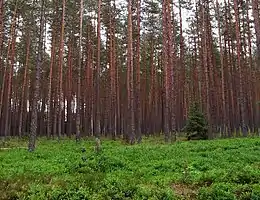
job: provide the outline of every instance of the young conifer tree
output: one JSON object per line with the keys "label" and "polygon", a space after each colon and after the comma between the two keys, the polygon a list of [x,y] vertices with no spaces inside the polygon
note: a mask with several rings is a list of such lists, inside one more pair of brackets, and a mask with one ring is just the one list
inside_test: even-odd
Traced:
{"label": "young conifer tree", "polygon": [[200,110],[199,105],[198,103],[193,103],[195,104],[191,107],[188,118],[187,123],[184,129],[187,133],[187,136],[188,140],[193,139],[207,139],[208,137],[208,124],[204,115]]}

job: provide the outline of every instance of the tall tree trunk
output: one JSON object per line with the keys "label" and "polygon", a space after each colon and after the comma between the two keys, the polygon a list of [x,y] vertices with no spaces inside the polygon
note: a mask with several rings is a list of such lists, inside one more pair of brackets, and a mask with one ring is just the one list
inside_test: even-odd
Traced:
{"label": "tall tree trunk", "polygon": [[[151,37],[151,44],[150,63],[149,63],[151,71],[150,74],[150,80],[151,78],[150,84],[149,95],[148,99],[149,113],[149,122],[150,126],[149,129],[149,133],[153,134],[154,132],[155,134],[154,124],[155,126],[154,115],[154,110],[155,92],[155,75],[155,71],[154,54],[154,42],[152,36]],[[137,120],[139,120],[138,118]]]}
{"label": "tall tree trunk", "polygon": [[[4,124],[5,129],[4,130],[5,136],[10,136],[10,131],[11,115],[10,115],[12,110],[11,106],[12,96],[12,90],[13,82],[12,84],[13,79],[13,75],[15,58],[15,54],[16,36],[16,20],[17,22],[16,15],[16,7],[14,17],[15,18],[13,31],[11,34],[11,53],[9,70],[7,88],[6,101],[4,105],[5,107],[5,116],[4,114],[5,120],[5,126]],[[7,58],[7,63],[9,66],[9,58]]]}
{"label": "tall tree trunk", "polygon": [[260,10],[260,5],[259,0],[252,0],[252,5],[254,21],[254,24],[256,36],[257,52],[258,65],[260,65],[260,13],[259,8]]}
{"label": "tall tree trunk", "polygon": [[219,43],[220,51],[220,56],[221,74],[221,93],[222,103],[223,121],[222,119],[223,127],[223,132],[225,136],[227,130],[228,124],[228,120],[226,112],[226,104],[227,106],[226,97],[226,84],[225,75],[226,73],[224,64],[223,49],[222,43],[221,28],[219,4],[218,0],[216,1],[215,10],[217,16],[218,26]]}
{"label": "tall tree trunk", "polygon": [[172,16],[173,11],[171,9],[171,1],[169,0],[167,2],[167,27],[168,35],[167,33],[168,42],[167,40],[168,50],[168,71],[169,71],[168,75],[169,91],[169,100],[170,98],[169,107],[169,112],[170,138],[168,138],[172,141],[176,141],[176,113],[177,109],[176,107],[177,93],[175,88],[176,88],[178,84],[177,79],[179,74],[175,67],[177,58],[175,51],[175,31],[173,27],[174,18]]}
{"label": "tall tree trunk", "polygon": [[80,124],[81,120],[80,118],[81,108],[80,110],[81,104],[81,73],[82,55],[82,34],[83,16],[83,0],[81,0],[80,3],[80,12],[79,10],[80,16],[80,22],[79,39],[79,53],[78,64],[78,68],[77,73],[78,71],[78,75],[77,80],[78,78],[77,85],[77,93],[76,98],[77,104],[76,109],[76,141],[79,141],[80,139]]}
{"label": "tall tree trunk", "polygon": [[[185,98],[187,98],[186,91],[187,91],[186,78],[186,71],[184,63],[184,46],[183,29],[182,10],[181,1],[179,0],[179,6],[180,30],[180,45],[179,43],[180,49],[180,59],[179,63],[180,77],[180,94],[179,92],[180,98],[180,106],[179,113],[180,111],[179,128],[178,126],[179,130],[182,126],[183,128],[184,123],[183,123],[186,117],[185,114],[186,106],[185,102]],[[177,104],[176,107],[178,106]]]}
{"label": "tall tree trunk", "polygon": [[237,62],[239,77],[239,101],[240,113],[241,117],[240,122],[241,127],[240,127],[242,130],[243,136],[246,136],[247,132],[246,130],[245,117],[245,111],[246,113],[245,106],[245,99],[243,91],[243,83],[244,79],[243,72],[243,67],[241,61],[241,41],[240,26],[239,9],[237,0],[234,0],[235,19],[237,21],[235,22],[236,28],[236,35],[237,53]]}
{"label": "tall tree trunk", "polygon": [[111,11],[110,16],[110,31],[109,36],[110,34],[109,43],[109,49],[110,71],[110,92],[111,97],[110,104],[110,131],[112,134],[112,138],[115,139],[116,135],[116,92],[116,71],[115,66],[116,68],[115,57],[115,45],[114,47],[115,41],[114,43],[115,37],[114,33],[115,25],[115,19],[114,12],[116,11]]}
{"label": "tall tree trunk", "polygon": [[72,42],[73,41],[69,40],[68,55],[68,77],[67,75],[68,81],[67,85],[68,83],[67,100],[67,123],[66,132],[68,136],[71,136],[72,132],[72,105],[71,107],[72,101]]}
{"label": "tall tree trunk", "polygon": [[100,121],[100,79],[101,57],[100,59],[101,55],[101,8],[102,0],[98,0],[98,16],[97,33],[98,44],[97,49],[97,59],[96,76],[96,96],[95,100],[96,108],[95,128],[95,135],[96,137],[100,137],[101,132]]}
{"label": "tall tree trunk", "polygon": [[62,11],[61,28],[60,42],[59,55],[59,83],[58,100],[58,137],[61,138],[62,130],[62,112],[64,108],[63,102],[64,104],[63,95],[63,61],[64,43],[64,36],[65,20],[65,16],[66,2],[67,1],[63,0],[62,7]]}
{"label": "tall tree trunk", "polygon": [[28,75],[29,56],[30,54],[30,33],[28,33],[27,40],[26,57],[24,73],[23,79],[22,94],[20,106],[20,113],[19,117],[18,134],[20,138],[22,135],[22,130],[24,115],[24,111],[26,107],[27,103],[27,99],[25,98],[26,96],[25,91],[27,91],[28,85],[27,81],[28,81],[27,75]]}
{"label": "tall tree trunk", "polygon": [[136,90],[136,132],[137,142],[140,143],[142,139],[141,130],[141,107],[140,94],[141,90],[140,69],[140,31],[141,15],[140,17],[141,11],[141,0],[137,0],[137,32],[136,51]]}
{"label": "tall tree trunk", "polygon": [[3,84],[3,80],[2,80],[4,69],[3,60],[2,62],[3,50],[4,34],[4,5],[5,1],[4,0],[0,0],[0,83]]}
{"label": "tall tree trunk", "polygon": [[54,37],[52,42],[51,59],[50,67],[49,80],[48,88],[47,105],[47,136],[49,139],[52,133],[53,135],[52,128],[52,115],[51,117],[52,111],[52,97],[51,99],[52,93],[52,85],[53,69],[54,61],[56,53],[55,52],[55,37],[53,36]]}
{"label": "tall tree trunk", "polygon": [[[120,90],[120,76],[119,69],[120,69],[119,65],[121,64],[120,59],[115,59],[116,75],[116,103],[117,107],[116,105],[117,120],[116,118],[117,122],[117,134],[121,134],[122,132],[122,125],[121,121],[122,122],[121,118],[122,114],[121,106],[120,95],[121,95]],[[117,45],[116,47],[116,42],[114,39],[114,48],[118,47]],[[114,9],[116,8],[115,5],[115,0],[114,1]]]}
{"label": "tall tree trunk", "polygon": [[248,45],[249,58],[250,76],[251,74],[250,83],[250,87],[251,97],[249,103],[250,101],[251,106],[251,110],[252,130],[251,132],[256,132],[256,113],[257,107],[255,106],[256,104],[256,93],[255,89],[256,87],[256,83],[255,68],[253,64],[252,47],[252,40],[251,25],[249,14],[249,10],[250,0],[248,0],[246,1],[247,7],[247,11],[246,15],[247,19],[247,27]]}
{"label": "tall tree trunk", "polygon": [[[56,42],[57,38],[56,31],[56,22],[54,18],[53,21],[52,35],[51,50],[51,55],[50,66],[49,79],[48,88],[47,105],[47,137],[50,138],[51,134],[55,133],[54,132],[54,131],[52,132],[52,109],[53,105],[52,96],[52,92],[53,74],[53,69],[56,58]],[[56,10],[58,9],[57,2],[58,1],[54,1],[54,4],[56,4]],[[54,11],[54,16],[56,16],[56,12],[58,11]]]}
{"label": "tall tree trunk", "polygon": [[133,67],[133,43],[132,24],[132,0],[128,0],[128,35],[127,39],[128,43],[127,50],[127,71],[128,75],[127,78],[128,88],[127,86],[128,94],[128,112],[128,131],[127,129],[128,135],[128,141],[131,145],[132,144],[135,142],[135,128],[134,109],[134,101],[133,74],[134,76]]}
{"label": "tall tree trunk", "polygon": [[212,131],[212,125],[213,123],[211,113],[211,94],[210,89],[211,91],[210,78],[210,69],[211,67],[209,61],[210,54],[208,44],[209,40],[208,33],[208,24],[207,17],[208,13],[206,9],[207,9],[207,6],[202,5],[200,1],[199,2],[199,11],[201,26],[200,25],[201,33],[201,66],[202,66],[200,75],[204,78],[201,79],[203,84],[202,93],[202,101],[204,101],[204,108],[206,111],[208,121],[209,125],[209,132],[208,134],[209,138],[213,138]]}
{"label": "tall tree trunk", "polygon": [[[15,35],[17,12],[17,3],[15,6],[11,23],[10,32],[10,38],[8,42],[8,45],[6,58],[6,65],[3,70],[4,71],[2,83],[1,87],[0,106],[0,127],[1,125],[0,131],[4,133],[5,131],[5,120],[7,120],[6,113],[5,109],[4,111],[5,106],[7,106],[7,110],[9,113],[9,107],[8,109],[9,104],[9,96],[7,97],[8,99],[7,100],[8,102],[5,102],[5,92],[7,92],[9,84],[10,78],[9,79],[10,73],[11,69],[12,71],[12,66],[9,67],[9,63],[10,55],[10,53],[12,58],[12,46],[13,48],[15,44],[12,43],[15,42],[15,38],[14,40]],[[1,63],[0,63],[1,66],[3,64]],[[8,73],[9,71],[9,75],[8,77]],[[13,76],[12,74],[11,77]]]}
{"label": "tall tree trunk", "polygon": [[37,122],[38,114],[37,106],[39,97],[40,87],[40,77],[42,66],[42,56],[43,38],[44,24],[45,0],[42,0],[41,10],[40,23],[40,30],[38,46],[37,58],[36,65],[36,71],[34,89],[33,95],[32,112],[30,128],[30,133],[29,138],[28,149],[29,151],[33,151],[35,150],[36,138],[37,126],[38,126]]}
{"label": "tall tree trunk", "polygon": [[165,141],[168,142],[170,137],[169,122],[169,100],[170,102],[169,93],[169,65],[168,61],[169,63],[168,55],[169,57],[168,50],[168,29],[167,22],[168,24],[168,19],[167,15],[171,14],[167,12],[167,0],[163,0],[163,8],[162,6],[163,12],[163,89],[163,109],[162,113],[163,117],[163,131],[165,135]]}

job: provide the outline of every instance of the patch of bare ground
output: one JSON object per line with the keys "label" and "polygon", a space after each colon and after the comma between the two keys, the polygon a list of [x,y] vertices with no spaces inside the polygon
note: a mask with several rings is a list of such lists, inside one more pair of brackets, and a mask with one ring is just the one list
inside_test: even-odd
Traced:
{"label": "patch of bare ground", "polygon": [[197,196],[198,192],[198,188],[199,189],[197,186],[191,185],[180,183],[174,183],[172,187],[176,195],[182,199],[186,199],[195,200]]}
{"label": "patch of bare ground", "polygon": [[201,184],[194,185],[192,184],[178,183],[174,183],[172,186],[173,189],[175,194],[182,199],[192,200],[196,200],[197,198],[198,193],[200,188],[203,187],[211,187],[209,186],[213,183],[209,181],[208,181]]}

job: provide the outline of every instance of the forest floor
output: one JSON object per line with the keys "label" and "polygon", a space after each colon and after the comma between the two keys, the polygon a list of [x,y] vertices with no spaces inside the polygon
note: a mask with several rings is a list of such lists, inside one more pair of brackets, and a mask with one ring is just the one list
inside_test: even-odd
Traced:
{"label": "forest floor", "polygon": [[69,199],[73,200],[78,199],[104,200],[109,199],[132,199],[137,200],[146,199],[157,200],[184,199],[217,200],[248,199],[255,200],[260,199],[260,138],[251,138],[229,139],[206,141],[177,142],[172,144],[165,144],[157,138],[144,139],[142,144],[128,146],[119,141],[103,140],[102,145],[102,152],[98,154],[94,151],[94,140],[82,140],[80,144],[76,144],[74,140],[65,139],[59,142],[53,140],[39,139],[36,151],[31,153],[26,150],[26,140],[12,139],[0,144],[0,199]]}

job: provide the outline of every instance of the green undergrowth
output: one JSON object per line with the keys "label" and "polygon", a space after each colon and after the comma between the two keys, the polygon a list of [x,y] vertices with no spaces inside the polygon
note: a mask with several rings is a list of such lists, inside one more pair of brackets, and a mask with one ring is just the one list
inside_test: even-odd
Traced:
{"label": "green undergrowth", "polygon": [[69,199],[73,200],[78,199],[103,200],[136,199],[164,200],[179,199],[220,200],[247,199],[260,200],[260,138],[250,138],[204,141],[178,142],[171,144],[165,144],[153,138],[143,140],[142,144],[128,146],[119,141],[104,140],[102,144],[102,153],[94,153],[94,140],[82,140],[80,144],[76,144],[74,140],[65,139],[60,141],[41,139],[37,142],[37,150],[31,154],[25,149],[16,147],[26,147],[26,140],[11,139],[0,145],[0,199]]}

